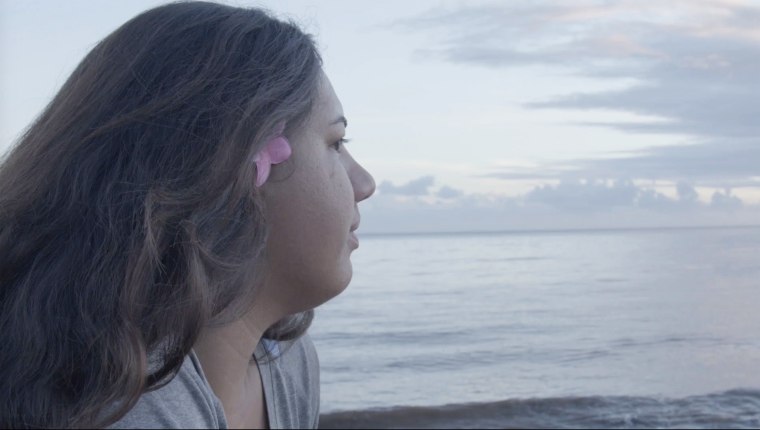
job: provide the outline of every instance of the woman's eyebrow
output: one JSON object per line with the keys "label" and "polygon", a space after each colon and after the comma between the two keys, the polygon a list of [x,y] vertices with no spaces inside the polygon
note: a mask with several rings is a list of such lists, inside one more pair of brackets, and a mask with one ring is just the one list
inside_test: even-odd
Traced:
{"label": "woman's eyebrow", "polygon": [[331,126],[342,122],[344,125],[344,127],[347,127],[348,123],[347,124],[347,119],[343,116],[341,114],[341,116],[331,123],[330,124]]}

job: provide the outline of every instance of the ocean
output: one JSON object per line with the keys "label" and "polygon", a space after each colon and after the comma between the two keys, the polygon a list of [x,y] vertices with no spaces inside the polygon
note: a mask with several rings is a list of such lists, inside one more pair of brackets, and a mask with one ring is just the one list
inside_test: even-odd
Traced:
{"label": "ocean", "polygon": [[404,235],[360,235],[360,247],[353,255],[354,278],[346,292],[318,309],[311,333],[320,355],[322,391],[322,426],[337,428],[541,427],[590,428],[760,427],[760,227]]}

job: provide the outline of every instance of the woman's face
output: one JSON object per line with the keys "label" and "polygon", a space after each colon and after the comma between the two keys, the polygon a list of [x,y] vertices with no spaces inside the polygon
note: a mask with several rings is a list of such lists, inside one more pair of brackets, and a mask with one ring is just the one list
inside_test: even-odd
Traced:
{"label": "woman's face", "polygon": [[272,175],[262,188],[266,217],[270,230],[267,246],[269,272],[264,289],[266,295],[275,299],[277,306],[287,313],[295,313],[316,307],[342,292],[347,286],[352,276],[350,253],[358,247],[358,240],[353,232],[359,225],[360,217],[357,204],[371,195],[375,189],[373,177],[353,159],[341,142],[345,135],[347,125],[341,104],[326,76],[322,74],[318,96],[308,120],[302,128],[287,135],[293,151],[287,162],[273,167]]}

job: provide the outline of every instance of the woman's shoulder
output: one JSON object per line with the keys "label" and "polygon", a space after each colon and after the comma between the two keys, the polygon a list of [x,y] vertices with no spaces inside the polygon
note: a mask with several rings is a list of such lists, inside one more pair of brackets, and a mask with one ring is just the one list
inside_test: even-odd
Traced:
{"label": "woman's shoulder", "polygon": [[137,428],[227,428],[227,424],[220,401],[214,394],[207,381],[195,354],[191,352],[186,358],[177,375],[166,385],[156,390],[148,392],[142,395],[135,406],[124,417],[109,427],[118,429]]}

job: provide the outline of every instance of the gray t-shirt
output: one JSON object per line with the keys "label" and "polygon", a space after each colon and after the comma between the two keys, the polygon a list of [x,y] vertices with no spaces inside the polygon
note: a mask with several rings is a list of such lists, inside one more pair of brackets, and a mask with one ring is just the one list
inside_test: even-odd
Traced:
{"label": "gray t-shirt", "polygon": [[[319,416],[319,364],[315,348],[307,334],[293,342],[278,342],[263,340],[256,348],[256,358],[267,354],[274,359],[258,360],[270,428],[317,428]],[[169,383],[160,389],[143,394],[135,406],[120,420],[110,427],[115,429],[138,428],[228,428],[221,402],[212,391],[195,354],[191,352],[186,358],[177,376]]]}

